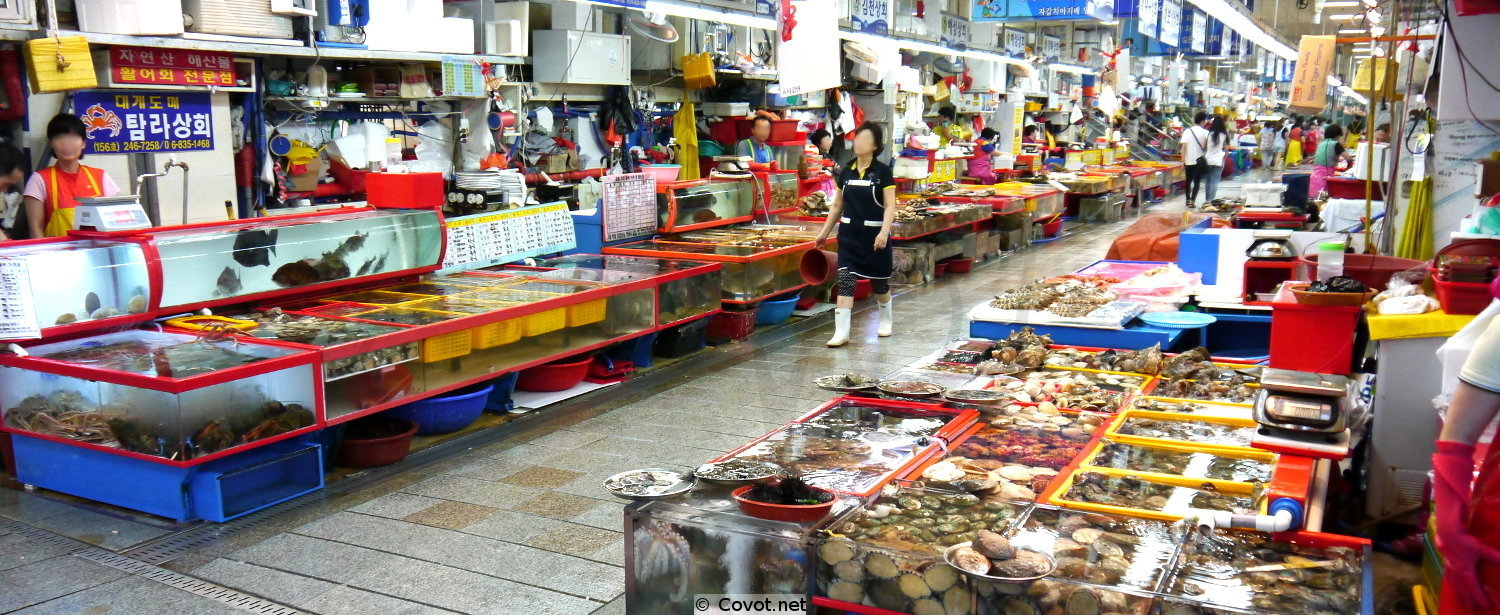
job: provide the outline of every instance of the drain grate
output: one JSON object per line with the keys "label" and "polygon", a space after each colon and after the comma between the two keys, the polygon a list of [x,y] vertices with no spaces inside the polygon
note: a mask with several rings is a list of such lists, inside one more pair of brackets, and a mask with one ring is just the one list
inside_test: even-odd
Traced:
{"label": "drain grate", "polygon": [[324,499],[316,494],[309,494],[244,516],[224,523],[205,523],[126,550],[121,553],[133,559],[149,564],[158,565],[171,561],[193,549],[213,543],[227,536],[260,526],[281,516],[308,507],[325,503]]}
{"label": "drain grate", "polygon": [[5,517],[0,517],[0,531],[23,536],[29,540],[51,546],[74,549],[92,547],[87,543],[39,528]]}
{"label": "drain grate", "polygon": [[184,591],[209,598],[229,605],[264,615],[304,615],[301,611],[251,595],[168,570],[102,549],[90,547],[74,552],[75,556],[141,577]]}

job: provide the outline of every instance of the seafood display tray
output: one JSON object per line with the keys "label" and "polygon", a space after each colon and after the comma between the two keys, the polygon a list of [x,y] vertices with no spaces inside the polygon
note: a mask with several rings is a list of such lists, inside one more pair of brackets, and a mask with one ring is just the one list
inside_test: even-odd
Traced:
{"label": "seafood display tray", "polygon": [[[1179,444],[1190,443],[1195,449],[1206,452],[1223,451],[1232,453],[1252,450],[1250,443],[1258,424],[1251,419],[1137,410],[1128,410],[1119,414],[1117,420],[1105,431],[1105,437],[1121,442],[1136,444]],[[1182,424],[1183,429],[1193,429],[1192,424],[1207,432],[1182,438],[1171,438],[1137,435],[1127,432],[1146,422],[1175,423]]]}
{"label": "seafood display tray", "polygon": [[[1080,459],[1079,466],[1084,469],[1109,469],[1126,471],[1144,477],[1159,476],[1218,480],[1249,483],[1268,483],[1272,480],[1278,458],[1278,454],[1252,449],[1229,450],[1203,450],[1194,443],[1150,443],[1114,441],[1106,437],[1098,440]],[[1173,468],[1149,465],[1145,463],[1151,456],[1163,457],[1162,463],[1174,463],[1183,466],[1182,471],[1174,472]],[[1124,459],[1110,459],[1106,457],[1112,452],[1122,455]]]}
{"label": "seafood display tray", "polygon": [[1097,329],[1121,330],[1144,311],[1148,304],[1139,301],[1117,300],[1103,305],[1084,317],[1063,317],[1044,310],[1024,310],[1002,309],[990,306],[988,301],[982,302],[970,310],[967,315],[968,320],[998,323],[1024,323],[1037,326],[1050,325]]}
{"label": "seafood display tray", "polygon": [[1160,587],[1158,602],[1161,613],[1204,615],[1279,615],[1287,613],[1338,613],[1342,615],[1373,615],[1374,606],[1373,555],[1370,541],[1360,538],[1306,531],[1277,535],[1274,542],[1263,534],[1244,532],[1217,532],[1205,537],[1192,537],[1184,542],[1171,572]]}
{"label": "seafood display tray", "polygon": [[[1152,475],[1106,468],[1078,467],[1067,470],[1049,486],[1049,493],[1044,495],[1047,503],[1058,507],[1175,522],[1183,519],[1187,509],[1227,510],[1200,500],[1205,495],[1212,497],[1216,496],[1251,501],[1252,507],[1244,510],[1228,510],[1238,514],[1265,514],[1266,499],[1257,486],[1253,484],[1162,475]],[[1072,499],[1072,490],[1083,475],[1098,476],[1106,480],[1137,481],[1168,494],[1160,510]],[[1137,494],[1126,498],[1137,498],[1143,494]]]}
{"label": "seafood display tray", "polygon": [[1187,400],[1148,395],[1139,397],[1132,401],[1132,409],[1150,412],[1162,412],[1204,417],[1217,417],[1247,419],[1252,418],[1252,406],[1248,404],[1240,404],[1199,400]]}

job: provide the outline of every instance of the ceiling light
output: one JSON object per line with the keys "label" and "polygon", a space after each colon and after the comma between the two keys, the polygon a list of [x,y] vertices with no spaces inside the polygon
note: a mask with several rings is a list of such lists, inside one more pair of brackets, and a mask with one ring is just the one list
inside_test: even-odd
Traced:
{"label": "ceiling light", "polygon": [[1335,0],[1337,1],[1326,2],[1322,5],[1324,9],[1343,8],[1353,8],[1362,6],[1361,2],[1357,0]]}
{"label": "ceiling light", "polygon": [[1295,60],[1298,54],[1296,49],[1282,40],[1249,14],[1241,3],[1227,0],[1189,0],[1189,2],[1218,21],[1222,22],[1230,29],[1248,39],[1253,43],[1275,55],[1288,60]]}
{"label": "ceiling light", "polygon": [[1355,13],[1357,14],[1337,14],[1329,15],[1328,18],[1335,21],[1347,21],[1362,17],[1363,14]]}
{"label": "ceiling light", "polygon": [[1366,32],[1366,29],[1360,28],[1354,28],[1350,29],[1341,29],[1336,32],[1339,34],[1361,34]]}
{"label": "ceiling light", "polygon": [[1375,26],[1371,26],[1369,30],[1372,36],[1377,37],[1383,36],[1387,31],[1385,27],[1376,25]]}
{"label": "ceiling light", "polygon": [[1092,72],[1090,69],[1084,67],[1058,63],[1048,64],[1048,68],[1054,71],[1079,74],[1084,74]]}

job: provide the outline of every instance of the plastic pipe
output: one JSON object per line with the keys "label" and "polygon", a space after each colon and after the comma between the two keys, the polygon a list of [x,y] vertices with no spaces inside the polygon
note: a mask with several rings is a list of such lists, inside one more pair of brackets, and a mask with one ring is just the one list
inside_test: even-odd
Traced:
{"label": "plastic pipe", "polygon": [[1303,518],[1303,509],[1301,504],[1289,498],[1279,498],[1271,503],[1268,508],[1269,514],[1261,515],[1238,515],[1223,511],[1199,510],[1191,510],[1188,516],[1200,531],[1216,528],[1221,529],[1245,529],[1272,533],[1285,532],[1301,526]]}

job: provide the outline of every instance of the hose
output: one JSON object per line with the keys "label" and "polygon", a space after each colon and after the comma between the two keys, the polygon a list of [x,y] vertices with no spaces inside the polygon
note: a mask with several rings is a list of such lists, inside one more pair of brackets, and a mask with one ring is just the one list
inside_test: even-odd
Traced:
{"label": "hose", "polygon": [[1301,526],[1303,519],[1303,509],[1301,504],[1289,498],[1277,498],[1268,508],[1269,514],[1261,515],[1243,515],[1220,511],[1192,509],[1186,517],[1201,531],[1212,529],[1244,529],[1272,533],[1285,532]]}

